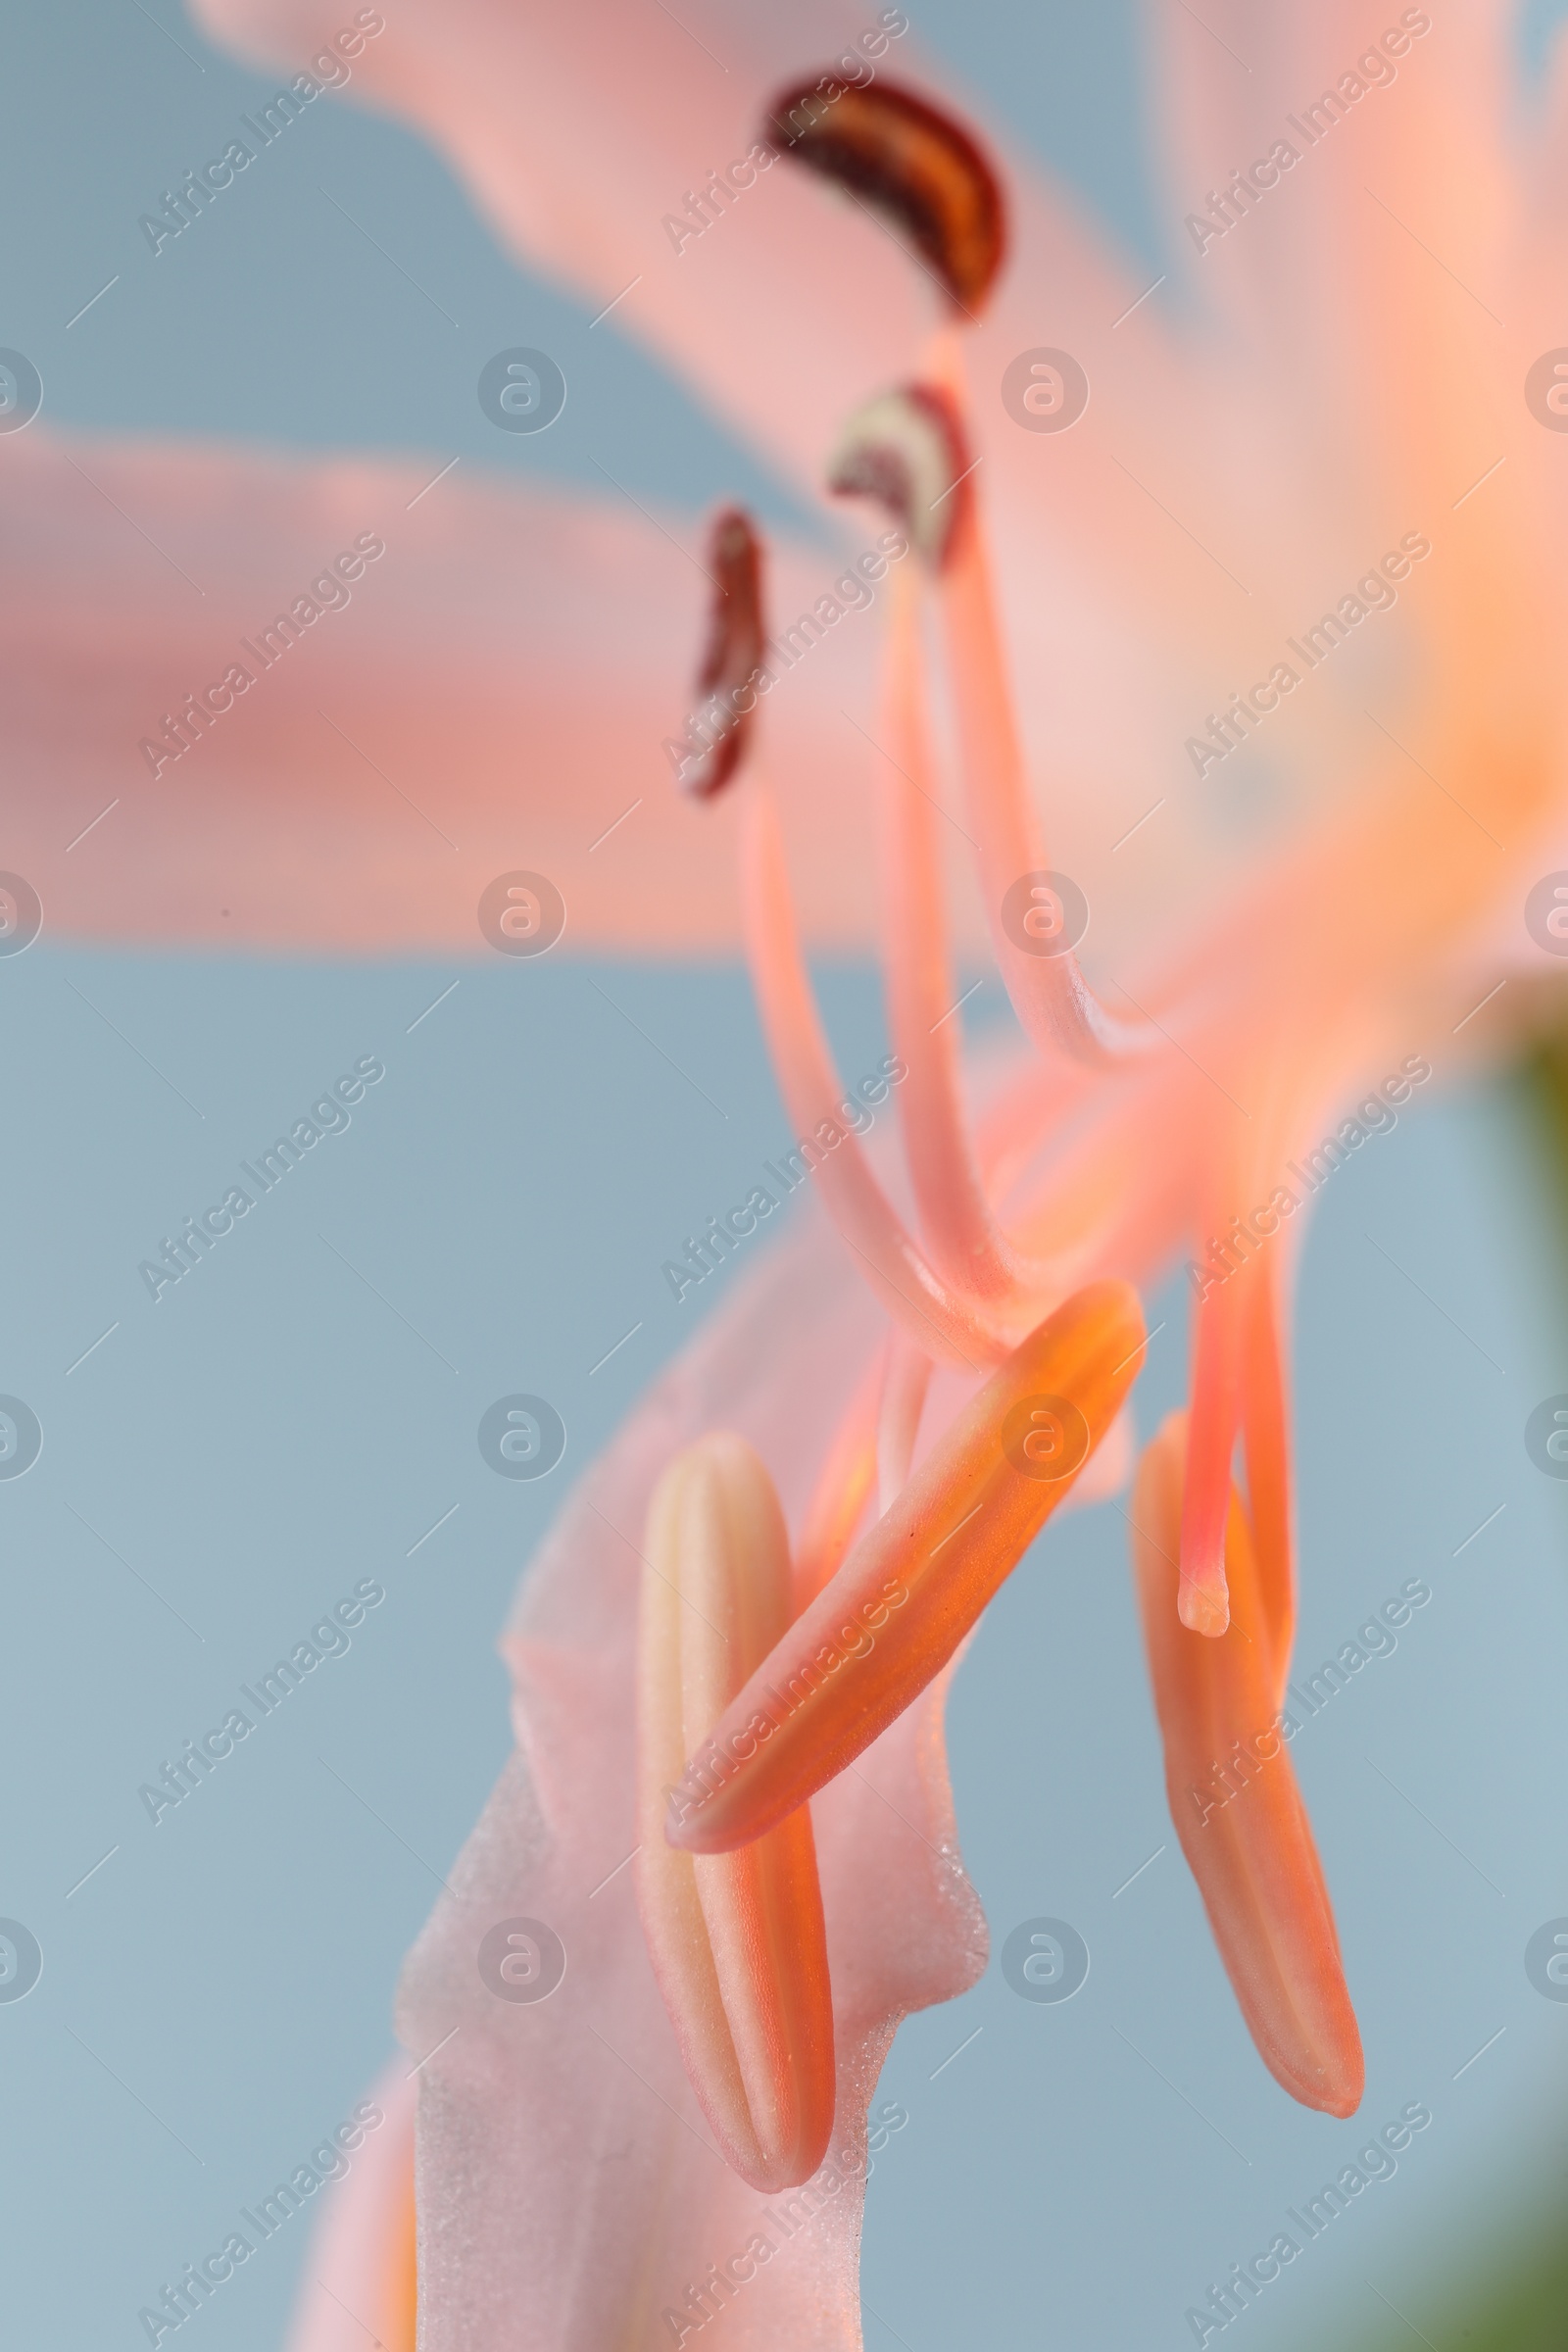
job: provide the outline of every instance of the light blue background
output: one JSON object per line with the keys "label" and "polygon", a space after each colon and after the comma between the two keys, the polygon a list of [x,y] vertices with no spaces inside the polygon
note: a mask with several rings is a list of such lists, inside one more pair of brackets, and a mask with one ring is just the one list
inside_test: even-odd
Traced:
{"label": "light blue background", "polygon": [[[569,963],[332,965],[67,954],[45,942],[0,968],[7,1096],[0,1386],[30,1400],[47,1432],[37,1468],[0,1491],[2,1912],[27,1921],[46,1951],[38,1989],[0,2013],[0,2202],[8,2243],[7,2341],[114,2347],[142,2341],[135,2311],[346,2115],[385,2054],[396,1967],[507,1751],[503,1678],[491,1646],[516,1576],[565,1485],[692,1324],[659,1281],[659,1261],[786,1139],[747,991],[738,974]],[[1379,2319],[1368,2281],[1419,2318],[1414,2274],[1561,2191],[1568,2012],[1530,1991],[1521,1951],[1540,1920],[1566,1911],[1565,1497],[1529,1467],[1520,1435],[1530,1405],[1568,1381],[1554,1263],[1494,1101],[1424,1103],[1329,1188],[1305,1258],[1298,1372],[1304,1584],[1299,1658],[1315,1666],[1409,1575],[1429,1578],[1434,1602],[1298,1742],[1371,2059],[1363,2131],[1296,2110],[1264,2075],[1235,2013],[1166,1817],[1117,1511],[1065,1521],[1003,1592],[959,1676],[950,1719],[964,1849],[1001,1940],[1023,1917],[1065,1915],[1092,1946],[1090,1982],[1060,2009],[1018,2002],[994,1968],[972,1995],[902,2033],[886,2080],[911,2118],[879,2161],[870,2195],[864,2283],[873,2352],[978,2340],[1152,2349],[1191,2340],[1181,2314],[1406,2100],[1427,2100],[1435,2125],[1248,2318],[1254,2352]],[[14,239],[1,338],[36,358],[54,421],[463,455],[590,479],[600,450],[630,488],[704,503],[724,490],[785,502],[675,389],[602,329],[548,449],[492,434],[470,394],[480,360],[514,340],[580,353],[585,319],[505,261],[427,152],[348,106],[324,107],[155,275],[134,218],[268,87],[217,57],[172,10],[104,3],[11,16],[0,182]],[[1130,17],[1124,9],[965,12],[952,0],[920,24],[1154,257]],[[153,1307],[135,1265],[360,1055],[375,1053],[387,1078],[186,1282]],[[135,1790],[364,1576],[388,1590],[353,1641],[156,1831]],[[566,1464],[537,1488],[494,1478],[473,1442],[483,1406],[516,1388],[552,1397],[570,1431]],[[285,2231],[241,2273],[198,2328],[232,2352],[277,2345],[305,2242]],[[837,973],[827,999],[843,1060],[860,1068],[883,1050],[872,980]],[[327,186],[462,319],[448,330],[319,198]],[[1140,1392],[1146,1431],[1181,1391],[1180,1298]],[[69,335],[63,322],[118,269],[122,282]],[[616,1005],[692,1074],[684,1086]]]}

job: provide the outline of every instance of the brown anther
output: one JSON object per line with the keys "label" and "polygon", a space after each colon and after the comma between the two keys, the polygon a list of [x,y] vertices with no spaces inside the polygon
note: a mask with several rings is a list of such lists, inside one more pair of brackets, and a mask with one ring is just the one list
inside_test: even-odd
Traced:
{"label": "brown anther", "polygon": [[726,508],[715,516],[710,535],[706,565],[714,584],[710,610],[709,636],[697,681],[698,706],[688,719],[684,741],[671,746],[680,786],[694,797],[709,798],[722,789],[739,767],[747,749],[763,657],[761,545],[749,515],[739,508]]}
{"label": "brown anther", "polygon": [[877,396],[853,414],[828,466],[828,488],[837,495],[867,495],[879,501],[906,535],[913,551],[937,569],[945,562],[969,504],[971,467],[960,420],[949,394],[937,387],[913,383]]}
{"label": "brown anther", "polygon": [[829,74],[788,88],[773,102],[764,128],[772,144],[889,217],[941,281],[956,310],[973,317],[982,309],[1004,257],[1006,238],[1004,207],[1000,183],[981,147],[955,120],[905,89],[881,81],[860,87]]}

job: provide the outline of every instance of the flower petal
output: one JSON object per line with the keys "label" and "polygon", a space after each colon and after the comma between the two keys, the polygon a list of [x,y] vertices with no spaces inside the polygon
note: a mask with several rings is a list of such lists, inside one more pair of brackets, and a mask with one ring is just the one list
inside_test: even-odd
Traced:
{"label": "flower petal", "polygon": [[[7,745],[6,862],[40,894],[47,936],[316,951],[490,953],[476,917],[481,891],[509,868],[544,872],[564,896],[570,947],[703,952],[735,943],[732,815],[683,805],[661,740],[680,723],[710,589],[699,563],[651,520],[548,492],[456,474],[430,488],[434,462],[301,461],[172,446],[51,438],[36,430],[7,443],[0,592],[0,719]],[[800,783],[793,797],[807,825],[846,845],[808,881],[812,927],[847,944],[866,938],[871,918],[856,880],[869,857],[870,817],[852,786],[866,751],[843,710],[872,717],[864,614],[818,643],[769,697],[769,742]],[[783,545],[771,555],[781,612],[808,609],[830,581],[827,559]],[[177,758],[162,738],[163,722],[212,687],[219,706]],[[363,536],[386,549],[367,562],[353,552]],[[248,682],[219,688],[232,663]]]}
{"label": "flower petal", "polygon": [[[832,1432],[880,1349],[885,1327],[820,1217],[810,1212],[756,1266],[587,1474],[526,1576],[506,1646],[515,1668],[520,1753],[507,1767],[405,1971],[399,2030],[424,2064],[419,2073],[421,2352],[503,2352],[519,2341],[573,2352],[672,2344],[700,2314],[687,2295],[705,2295],[738,2352],[808,2342],[822,2352],[860,2352],[858,2266],[868,2099],[900,2015],[967,1988],[985,1964],[985,1927],[956,1854],[940,1726],[944,1677],[813,1809],[832,1981],[838,2071],[832,2151],[809,2182],[773,2200],[759,2196],[725,2163],[689,2083],[635,1913],[628,1861],[637,1842],[633,1705],[640,1535],[654,1487],[671,1457],[722,1419],[765,1456],[789,1519],[799,1527]],[[547,1923],[565,1945],[566,1973],[549,1998],[532,2004],[496,1998],[475,1965],[484,1933],[515,1916]]]}
{"label": "flower petal", "polygon": [[[741,18],[719,0],[690,0],[678,17],[626,0],[604,0],[592,15],[487,0],[405,0],[356,60],[347,93],[414,123],[449,161],[507,245],[598,310],[614,300],[614,325],[645,342],[713,409],[813,492],[848,411],[907,371],[934,308],[934,283],[878,220],[761,147],[765,104],[784,83],[823,72],[846,51],[846,19],[825,0]],[[1111,448],[1144,478],[1171,441],[1213,448],[1212,397],[1151,304],[1122,320],[1149,281],[1097,237],[1071,197],[987,133],[1004,168],[1013,253],[973,341],[976,376],[987,384],[985,457],[1009,532],[1004,565],[1025,612],[1038,609],[1042,564],[1070,540],[1060,613],[1082,612],[1085,564],[1106,597],[1107,692],[1095,709],[1097,744],[1139,683],[1126,630],[1130,603],[1147,620],[1152,657],[1193,628],[1193,570],[1181,541],[1110,456]],[[1117,418],[1109,439],[1087,423],[1069,465],[1046,463],[1038,437],[1015,429],[993,391],[1015,356],[1041,344],[1045,315],[1052,337],[1082,356]],[[275,69],[315,45],[319,24],[310,0],[199,0],[195,13],[216,38]],[[951,63],[905,31],[876,52],[876,74],[975,120]],[[1208,513],[1227,502],[1223,466],[1202,491]],[[708,227],[694,236],[688,217],[693,198],[706,201]],[[1234,609],[1215,607],[1225,659]],[[711,191],[719,172],[744,181],[724,199]]]}

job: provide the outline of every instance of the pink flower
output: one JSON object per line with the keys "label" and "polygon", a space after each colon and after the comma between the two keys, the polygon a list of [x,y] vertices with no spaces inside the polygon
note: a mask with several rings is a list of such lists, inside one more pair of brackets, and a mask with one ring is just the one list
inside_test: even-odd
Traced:
{"label": "pink flower", "polygon": [[[878,499],[872,552],[811,599],[798,553],[766,568],[745,516],[725,514],[706,551],[717,584],[700,709],[673,739],[640,684],[682,593],[625,635],[645,740],[620,788],[652,787],[656,725],[688,795],[655,797],[623,939],[726,941],[738,907],[782,1091],[845,1253],[808,1221],[736,1295],[579,1488],[527,1585],[511,1634],[519,1747],[409,1966],[401,2030],[418,2052],[422,2343],[684,2341],[720,2314],[737,2343],[858,2342],[855,2266],[869,2094],[899,2016],[973,1982],[984,1935],[956,1855],[938,1722],[946,1675],[988,1596],[1113,1431],[1144,1345],[1136,1295],[1185,1252],[1197,1310],[1191,1407],[1149,1447],[1133,1500],[1136,1566],[1174,1819],[1259,2055],[1296,2098],[1341,2116],[1359,2100],[1363,2061],[1322,1872],[1278,1727],[1296,1610],[1287,1375],[1290,1285],[1325,1130],[1343,1157],[1442,1066],[1484,1045],[1505,925],[1561,823],[1551,442],[1520,399],[1521,352],[1548,347],[1557,114],[1526,144],[1513,124],[1494,17],[1441,26],[1417,8],[1371,46],[1353,10],[1162,12],[1190,326],[1096,250],[1060,200],[1010,169],[1005,206],[984,153],[911,86],[934,88],[898,11],[842,53],[844,20],[808,10],[783,33],[694,4],[673,28],[643,8],[522,16],[474,1],[398,12],[359,84],[434,134],[511,241],[661,353],[796,478]],[[865,1150],[817,1020],[800,946],[859,940],[873,905],[858,788],[869,773],[880,811],[884,947],[907,1184]],[[987,934],[1029,1048],[966,1099],[947,904],[963,946]],[[869,728],[826,723],[864,611],[856,578],[885,607],[883,702]],[[306,37],[303,9],[209,0],[207,16],[277,54]],[[585,832],[551,836],[589,937],[614,929],[613,885],[590,877]],[[626,524],[640,597],[682,577]],[[515,1998],[480,1954],[503,1930],[526,1958]],[[961,819],[945,803],[943,718],[964,782]],[[1237,807],[1225,762],[1250,745],[1253,806]],[[792,155],[858,201],[835,212]],[[1219,51],[1252,49],[1247,90]]]}

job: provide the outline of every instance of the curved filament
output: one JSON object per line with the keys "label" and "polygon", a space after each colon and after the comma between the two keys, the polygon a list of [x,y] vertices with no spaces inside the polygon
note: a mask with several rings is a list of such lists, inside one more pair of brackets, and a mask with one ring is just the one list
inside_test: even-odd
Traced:
{"label": "curved filament", "polygon": [[1183,1625],[1204,1636],[1221,1637],[1229,1622],[1226,1559],[1233,1459],[1241,1420],[1245,1332],[1255,1276],[1253,1262],[1247,1261],[1203,1298],[1199,1305],[1180,1541],[1179,1615]]}
{"label": "curved filament", "polygon": [[726,1851],[765,1833],[846,1768],[940,1673],[1112,1424],[1141,1360],[1144,1326],[1137,1295],[1125,1282],[1103,1281],[1085,1288],[1027,1337],[932,1447],[897,1501],[857,1544],[837,1576],[762,1661],[671,1789],[665,1836],[699,1854]]}
{"label": "curved filament", "polygon": [[[1057,949],[1047,939],[1025,950],[1022,917],[1008,912],[1028,877],[1046,875],[1050,866],[1028,786],[998,613],[990,561],[977,502],[972,499],[940,576],[956,716],[970,818],[976,834],[981,889],[999,966],[1020,1023],[1037,1046],[1103,1065],[1168,1048],[1166,1033],[1146,1018],[1124,1019],[1102,1004],[1081,972],[1072,942]],[[946,388],[963,415],[966,388],[956,335],[946,330],[937,340],[938,366]]]}
{"label": "curved filament", "polygon": [[835,2109],[834,2036],[824,1924],[809,1814],[803,1808],[739,1854],[694,1857],[671,1849],[662,1834],[665,1795],[692,1746],[704,1739],[752,1672],[784,1634],[789,1620],[791,1568],[782,1515],[767,1471],[743,1439],[715,1432],[679,1455],[662,1477],[650,1504],[638,1664],[639,1815],[638,1900],[651,1956],[694,2089],[729,2164],[756,2188],[770,2193],[809,2179],[825,2152]]}
{"label": "curved filament", "polygon": [[1281,1298],[1284,1282],[1281,1266],[1274,1259],[1260,1266],[1251,1284],[1243,1335],[1243,1389],[1242,1429],[1247,1471],[1249,1512],[1257,1566],[1259,1596],[1276,1659],[1275,1705],[1283,1705],[1295,1632],[1296,1591],[1289,1418]]}
{"label": "curved filament", "polygon": [[1060,1284],[1058,1276],[1015,1250],[998,1225],[987,1201],[965,1128],[958,1076],[961,1035],[947,946],[947,920],[935,826],[939,808],[921,676],[920,621],[923,584],[917,568],[908,564],[891,575],[885,720],[888,750],[882,764],[886,888],[886,950],[889,1024],[895,1050],[908,1070],[899,1104],[906,1153],[925,1242],[938,1268],[952,1283],[981,1298],[1008,1298],[1021,1290],[1042,1294]]}
{"label": "curved filament", "polygon": [[1146,1452],[1133,1497],[1134,1560],[1154,1698],[1164,1741],[1168,1802],[1179,1840],[1198,1884],[1225,1968],[1259,2054],[1280,2083],[1304,2105],[1344,2118],[1359,2105],[1365,2075],[1359,2034],[1344,1976],[1335,1923],[1309,1824],[1287,1750],[1277,1695],[1288,1670],[1289,1649],[1278,1645],[1246,1514],[1234,1491],[1229,1497],[1225,1550],[1231,1607],[1228,1630],[1208,1640],[1179,1622],[1175,1607],[1177,1530],[1182,1517],[1184,1415],[1172,1414]]}
{"label": "curved filament", "polygon": [[925,1352],[971,1368],[1001,1359],[1011,1340],[1000,1317],[989,1316],[944,1281],[905,1228],[870,1170],[856,1136],[838,1115],[845,1099],[803,965],[789,893],[782,839],[772,800],[760,785],[755,785],[741,815],[741,857],[747,938],[754,982],[781,1092],[803,1143],[816,1157],[815,1171],[829,1214],[858,1259],[865,1278],[898,1326]]}

